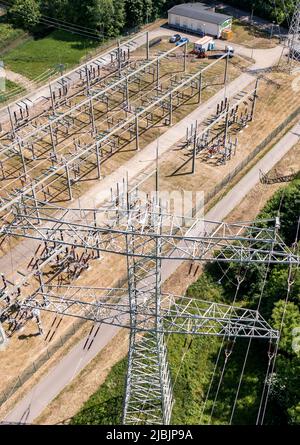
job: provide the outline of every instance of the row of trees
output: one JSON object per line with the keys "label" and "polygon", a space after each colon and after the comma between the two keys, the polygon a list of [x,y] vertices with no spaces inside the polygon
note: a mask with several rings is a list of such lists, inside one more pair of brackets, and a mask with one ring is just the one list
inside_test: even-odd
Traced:
{"label": "row of trees", "polygon": [[263,17],[281,25],[282,24],[287,23],[287,18],[291,17],[295,8],[296,0],[226,0],[225,2],[240,9],[249,11],[253,11],[254,14],[258,16]]}
{"label": "row of trees", "polygon": [[[185,2],[181,0],[87,0],[83,1],[79,0],[6,0],[9,6],[9,18],[11,22],[20,27],[29,31],[35,31],[40,28],[50,27],[46,22],[49,17],[56,19],[63,20],[78,26],[89,28],[90,32],[97,32],[105,35],[111,37],[118,35],[125,29],[138,27],[157,18],[166,13],[167,10],[175,4]],[[227,3],[249,11],[253,9],[255,14],[274,20],[277,23],[282,24],[292,13],[297,0],[227,0]]]}
{"label": "row of trees", "polygon": [[138,27],[159,17],[163,12],[166,4],[166,0],[85,0],[84,2],[80,0],[10,0],[8,14],[9,21],[17,26],[32,32],[33,32],[49,26],[49,17],[77,26],[84,27],[83,32],[103,34],[104,36],[111,37],[119,35],[125,29]]}

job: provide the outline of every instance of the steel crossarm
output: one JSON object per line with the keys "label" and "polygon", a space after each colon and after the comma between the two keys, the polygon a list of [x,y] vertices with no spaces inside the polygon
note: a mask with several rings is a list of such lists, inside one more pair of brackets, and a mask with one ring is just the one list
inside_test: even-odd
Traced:
{"label": "steel crossarm", "polygon": [[[278,331],[274,330],[261,316],[257,311],[246,308],[232,306],[198,299],[163,293],[161,315],[162,323],[160,332],[166,334],[184,334],[212,336],[225,336],[229,337],[277,339],[279,335]],[[99,323],[108,324],[130,329],[130,306],[128,302],[128,290],[124,288],[94,288],[70,286],[47,286],[42,290],[38,291],[22,303],[22,307],[35,308],[45,311],[88,320]],[[138,332],[151,332],[155,329],[149,322],[155,312],[155,308],[146,301],[144,305],[139,306],[139,324],[135,327]],[[145,296],[149,292],[145,291]]]}
{"label": "steel crossarm", "polygon": [[[255,263],[299,264],[299,256],[293,253],[284,243],[276,232],[272,229],[257,226],[250,223],[238,223],[234,224],[201,220],[190,221],[189,227],[180,226],[180,221],[171,215],[165,215],[168,225],[161,234],[157,234],[153,228],[145,223],[138,222],[138,226],[130,231],[127,223],[122,226],[122,219],[115,218],[113,224],[98,226],[80,222],[68,221],[68,215],[75,215],[66,211],[64,217],[67,219],[49,217],[20,214],[14,223],[3,226],[0,230],[0,236],[10,235],[63,245],[128,256],[125,239],[128,234],[135,236],[136,242],[134,256],[142,258],[153,258],[153,253],[149,247],[150,240],[154,244],[158,237],[162,240],[162,250],[158,258],[163,259],[206,261],[234,262],[245,263],[251,262]],[[131,216],[138,215],[134,211]],[[171,224],[171,220],[176,222]],[[152,214],[152,218],[156,215]]]}

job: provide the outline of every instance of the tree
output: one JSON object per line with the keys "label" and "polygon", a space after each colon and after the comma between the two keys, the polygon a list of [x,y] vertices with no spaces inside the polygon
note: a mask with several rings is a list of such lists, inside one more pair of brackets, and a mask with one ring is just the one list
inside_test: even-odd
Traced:
{"label": "tree", "polygon": [[156,19],[161,16],[162,13],[169,9],[166,4],[166,0],[153,0],[153,5],[152,10],[153,8],[152,15],[153,19]]}
{"label": "tree", "polygon": [[8,16],[10,20],[15,26],[20,27],[24,29],[29,31],[33,31],[38,24],[40,20],[41,16],[40,9],[40,2],[35,0],[16,0],[13,5],[13,6],[9,8],[8,12]]}
{"label": "tree", "polygon": [[62,20],[68,20],[68,12],[70,7],[69,0],[42,0],[41,3],[41,12],[48,18],[54,18]]}
{"label": "tree", "polygon": [[299,307],[293,303],[288,301],[287,305],[284,300],[281,300],[276,303],[272,313],[272,324],[275,329],[280,330],[282,322],[284,316],[284,321],[280,340],[279,347],[283,352],[290,355],[297,354],[297,352],[293,350],[293,346],[294,338],[293,330],[300,327],[300,314]]}
{"label": "tree", "polygon": [[127,26],[140,26],[143,24],[144,20],[144,15],[143,11],[144,7],[144,3],[143,0],[125,0],[126,22]]}
{"label": "tree", "polygon": [[288,409],[289,423],[289,424],[294,425],[300,425],[300,401],[298,404]]}
{"label": "tree", "polygon": [[93,29],[95,33],[97,32],[102,33],[109,37],[111,37],[119,35],[125,23],[124,14],[124,0],[87,0],[83,2],[80,0],[69,0],[70,4],[71,21],[75,24],[88,27]]}

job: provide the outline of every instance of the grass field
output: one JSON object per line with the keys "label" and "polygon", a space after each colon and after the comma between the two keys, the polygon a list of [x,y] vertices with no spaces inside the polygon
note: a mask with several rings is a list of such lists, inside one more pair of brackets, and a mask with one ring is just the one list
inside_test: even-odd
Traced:
{"label": "grass field", "polygon": [[97,47],[98,43],[94,41],[76,36],[66,32],[58,30],[53,32],[46,37],[39,39],[29,41],[21,44],[4,56],[4,61],[8,68],[15,72],[19,73],[31,79],[36,78],[49,69],[55,68],[58,64],[63,64],[65,69],[69,69],[78,63],[88,52]]}
{"label": "grass field", "polygon": [[245,24],[236,19],[235,19],[232,26],[233,36],[232,42],[240,44],[244,46],[259,49],[267,49],[275,47],[279,42],[278,38],[270,38],[270,36],[263,31],[257,28],[250,25]]}

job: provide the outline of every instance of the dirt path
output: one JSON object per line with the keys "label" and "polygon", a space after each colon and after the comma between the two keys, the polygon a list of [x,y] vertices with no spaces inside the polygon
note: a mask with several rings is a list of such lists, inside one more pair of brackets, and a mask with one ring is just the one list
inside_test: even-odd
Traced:
{"label": "dirt path", "polygon": [[6,74],[6,78],[11,81],[26,89],[27,91],[35,89],[34,88],[34,84],[31,80],[24,76],[18,73],[16,73],[10,70],[7,69],[5,70]]}

